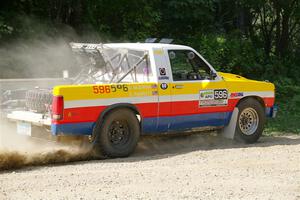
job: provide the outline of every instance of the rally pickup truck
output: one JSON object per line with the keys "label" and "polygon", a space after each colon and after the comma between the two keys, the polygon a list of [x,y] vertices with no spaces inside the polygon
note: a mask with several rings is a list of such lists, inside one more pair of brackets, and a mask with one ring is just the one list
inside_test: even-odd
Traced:
{"label": "rally pickup truck", "polygon": [[[218,72],[196,51],[190,47],[181,45],[157,43],[119,43],[101,44],[71,43],[72,50],[82,57],[85,62],[79,75],[71,80],[69,85],[58,85],[50,89],[36,89],[27,91],[25,109],[13,110],[7,114],[7,118],[17,122],[19,133],[30,135],[34,126],[49,128],[54,136],[88,136],[94,152],[111,157],[124,157],[130,155],[134,150],[141,135],[169,133],[182,133],[189,131],[209,128],[216,129],[224,129],[234,122],[234,139],[247,143],[256,142],[262,134],[266,118],[274,116],[274,85],[266,81],[257,81],[248,79],[241,76],[227,73]],[[237,110],[235,119],[233,121],[233,112]]]}

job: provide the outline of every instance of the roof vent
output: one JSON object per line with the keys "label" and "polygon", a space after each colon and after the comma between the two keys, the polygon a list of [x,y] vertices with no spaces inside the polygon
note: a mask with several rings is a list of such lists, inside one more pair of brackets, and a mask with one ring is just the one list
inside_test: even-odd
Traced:
{"label": "roof vent", "polygon": [[145,41],[145,43],[155,43],[157,40],[157,38],[147,38]]}
{"label": "roof vent", "polygon": [[168,38],[163,38],[159,40],[161,41],[157,42],[158,38],[147,38],[145,41],[145,43],[161,43],[166,44],[170,44],[175,40]]}
{"label": "roof vent", "polygon": [[158,42],[160,43],[167,44],[171,44],[173,41],[173,39],[167,38],[163,38]]}

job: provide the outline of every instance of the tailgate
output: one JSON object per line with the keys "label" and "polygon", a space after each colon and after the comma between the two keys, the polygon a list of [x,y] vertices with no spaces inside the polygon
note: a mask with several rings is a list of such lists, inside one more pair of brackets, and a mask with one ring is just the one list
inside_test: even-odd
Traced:
{"label": "tailgate", "polygon": [[51,118],[47,115],[40,113],[36,113],[28,111],[14,111],[8,114],[7,113],[7,118],[10,120],[16,121],[27,122],[37,126],[51,126]]}

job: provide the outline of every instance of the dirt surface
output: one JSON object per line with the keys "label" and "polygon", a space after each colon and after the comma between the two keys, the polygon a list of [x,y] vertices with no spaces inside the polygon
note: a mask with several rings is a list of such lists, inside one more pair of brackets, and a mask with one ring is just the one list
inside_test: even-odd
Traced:
{"label": "dirt surface", "polygon": [[187,136],[143,138],[134,155],[128,158],[118,159],[97,160],[51,165],[28,167],[13,171],[0,171],[0,199],[125,199],[300,199],[300,136],[262,137],[258,143],[250,145],[239,144],[212,134],[199,134]]}

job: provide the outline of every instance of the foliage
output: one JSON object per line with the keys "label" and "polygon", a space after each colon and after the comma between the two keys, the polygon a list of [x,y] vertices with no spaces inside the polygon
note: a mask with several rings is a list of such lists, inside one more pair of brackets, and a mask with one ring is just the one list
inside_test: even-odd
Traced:
{"label": "foliage", "polygon": [[12,27],[6,24],[5,23],[3,19],[1,17],[0,19],[0,39],[1,39],[3,35],[8,35],[12,33],[13,29]]}
{"label": "foliage", "polygon": [[[298,131],[299,112],[300,60],[300,0],[170,0],[166,1],[160,0],[149,1],[145,0],[121,0],[117,1],[101,0],[53,0],[49,1],[33,0],[1,0],[0,5],[0,56],[1,60],[0,67],[1,73],[0,78],[17,77],[13,71],[26,71],[26,62],[23,62],[30,48],[28,44],[35,43],[41,44],[36,52],[44,51],[46,46],[56,39],[63,40],[65,44],[71,41],[98,42],[115,41],[142,41],[148,37],[163,37],[174,38],[176,43],[180,43],[190,45],[200,52],[213,66],[222,71],[240,74],[247,77],[262,80],[269,80],[275,83],[277,88],[277,100],[280,105],[279,117],[268,125],[270,129]],[[51,68],[47,67],[43,74],[50,74],[57,75]],[[6,52],[17,52],[24,55],[21,59]],[[40,59],[39,63],[46,64]],[[61,63],[65,63],[61,57]]]}
{"label": "foliage", "polygon": [[300,134],[300,126],[299,122],[300,118],[300,88],[299,86],[291,85],[290,80],[285,80],[287,81],[281,81],[276,83],[277,93],[277,98],[278,98],[277,102],[279,105],[279,109],[277,117],[274,119],[269,120],[268,124],[267,125],[266,133],[269,134],[273,132],[283,132],[296,133]]}

